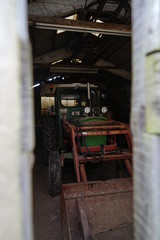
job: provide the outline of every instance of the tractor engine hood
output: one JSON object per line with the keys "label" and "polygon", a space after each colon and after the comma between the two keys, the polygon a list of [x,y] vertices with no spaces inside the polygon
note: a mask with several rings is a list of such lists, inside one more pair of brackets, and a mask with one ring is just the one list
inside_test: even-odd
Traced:
{"label": "tractor engine hood", "polygon": [[73,125],[78,126],[89,124],[93,125],[91,124],[93,123],[100,123],[108,120],[106,119],[108,118],[105,118],[101,116],[90,116],[86,117],[80,117],[72,119],[70,121]]}

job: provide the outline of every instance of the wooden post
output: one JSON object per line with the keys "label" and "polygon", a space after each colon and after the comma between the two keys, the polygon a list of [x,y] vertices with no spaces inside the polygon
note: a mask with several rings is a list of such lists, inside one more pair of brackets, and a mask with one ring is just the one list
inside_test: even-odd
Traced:
{"label": "wooden post", "polygon": [[25,0],[12,0],[10,1],[0,1],[0,7],[1,11],[0,18],[0,27],[1,31],[0,46],[0,74],[1,78],[0,85],[0,155],[0,224],[0,239],[6,240],[10,239],[23,240],[33,240],[32,223],[32,214],[31,173],[33,162],[33,153],[34,141],[32,101],[32,93],[30,89],[32,82],[31,74],[30,49],[27,26],[27,4]]}
{"label": "wooden post", "polygon": [[131,119],[133,142],[133,154],[134,176],[134,207],[135,239],[156,240],[160,239],[160,230],[159,226],[160,220],[160,159],[159,155],[160,149],[160,68],[160,0],[145,0],[147,1],[140,0],[136,0],[132,2],[133,41],[132,61],[133,65],[132,96],[132,108]]}

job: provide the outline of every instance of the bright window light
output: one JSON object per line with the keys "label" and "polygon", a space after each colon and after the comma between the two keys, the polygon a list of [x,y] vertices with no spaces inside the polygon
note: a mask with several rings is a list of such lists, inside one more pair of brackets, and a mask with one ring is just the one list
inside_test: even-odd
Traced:
{"label": "bright window light", "polygon": [[69,16],[64,19],[78,20],[77,19],[77,14],[76,14]]}
{"label": "bright window light", "polygon": [[104,22],[98,19],[95,21],[98,23],[104,23]]}
{"label": "bright window light", "polygon": [[82,60],[78,58],[74,59],[73,58],[70,62],[78,63],[82,63]]}
{"label": "bright window light", "polygon": [[65,30],[61,29],[63,30],[58,29],[57,32],[57,34],[61,34],[62,33],[67,31]]}
{"label": "bright window light", "polygon": [[65,30],[57,30],[57,34],[59,34],[67,31]]}
{"label": "bright window light", "polygon": [[76,60],[75,58],[75,62],[80,63],[82,63],[82,60],[77,58]]}
{"label": "bright window light", "polygon": [[34,85],[29,89],[35,88],[41,85],[39,84],[41,83],[39,83]]}
{"label": "bright window light", "polygon": [[99,33],[93,32],[92,33],[93,35],[97,37],[99,36]]}
{"label": "bright window light", "polygon": [[63,61],[63,59],[58,60],[53,62],[52,63],[53,66],[55,64]]}

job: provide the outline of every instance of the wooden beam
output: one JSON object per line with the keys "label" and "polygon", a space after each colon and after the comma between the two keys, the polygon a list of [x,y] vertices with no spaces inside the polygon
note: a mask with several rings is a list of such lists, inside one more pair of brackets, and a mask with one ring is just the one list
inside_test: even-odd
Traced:
{"label": "wooden beam", "polygon": [[[98,70],[104,70],[110,72],[111,72],[116,75],[117,75],[126,79],[130,79],[130,73],[123,69],[119,68],[116,66],[112,64],[107,62],[107,61],[102,60],[97,62],[98,64],[94,66],[90,66],[74,65],[56,65],[50,66],[50,72],[61,73],[79,73],[96,74],[100,71]],[[42,65],[39,65],[39,67],[42,67]],[[46,65],[47,67],[49,66],[47,65]]]}
{"label": "wooden beam", "polygon": [[84,74],[82,73],[93,74],[97,74],[99,70],[99,68],[91,66],[87,66],[71,65],[54,65],[50,67],[50,72],[65,73],[80,73]]}
{"label": "wooden beam", "polygon": [[98,19],[99,16],[102,11],[102,10],[106,3],[106,0],[100,0],[99,3],[99,5],[93,17],[94,20]]}
{"label": "wooden beam", "polygon": [[112,16],[111,21],[114,21],[121,11],[125,6],[127,4],[128,0],[122,0],[119,4],[117,8]]}
{"label": "wooden beam", "polygon": [[59,29],[68,31],[81,32],[93,33],[94,32],[101,34],[117,35],[124,36],[131,36],[131,27],[127,25],[118,24],[104,23],[99,23],[86,21],[76,20],[72,20],[60,18],[44,16],[33,15],[29,15],[29,24],[33,24],[36,28],[47,29],[54,30]]}
{"label": "wooden beam", "polygon": [[100,59],[95,63],[95,67],[100,67],[102,68],[103,66],[103,69],[114,74],[118,76],[126,79],[131,80],[131,73],[124,69],[123,69],[116,67],[117,66],[105,60],[101,59]]}

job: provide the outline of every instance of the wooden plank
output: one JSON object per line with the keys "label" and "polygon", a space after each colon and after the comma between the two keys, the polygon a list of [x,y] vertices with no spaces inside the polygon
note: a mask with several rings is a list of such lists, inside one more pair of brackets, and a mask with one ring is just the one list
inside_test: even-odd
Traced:
{"label": "wooden plank", "polygon": [[[98,65],[94,66],[90,66],[72,65],[54,65],[50,67],[50,72],[67,73],[84,73],[93,74],[97,74],[99,70],[103,70],[114,73],[115,75],[120,76],[126,79],[130,80],[131,76],[131,74],[125,70],[123,69],[121,69],[116,66],[112,64],[109,64],[105,66],[100,66]],[[34,66],[44,67],[45,66],[44,64],[40,65],[34,64]],[[47,64],[46,67],[49,67]]]}
{"label": "wooden plank", "polygon": [[125,36],[131,36],[131,27],[128,25],[116,24],[106,23],[88,22],[90,21],[73,20],[65,19],[53,17],[33,15],[29,15],[29,24],[34,24],[36,28],[49,29],[53,30],[58,29],[77,32],[86,32],[90,33],[94,32],[102,34],[116,35]]}
{"label": "wooden plank", "polygon": [[90,66],[86,66],[72,65],[54,65],[50,67],[50,72],[57,72],[61,73],[59,72],[68,73],[83,73],[98,74],[96,73],[100,70],[98,68]]}

